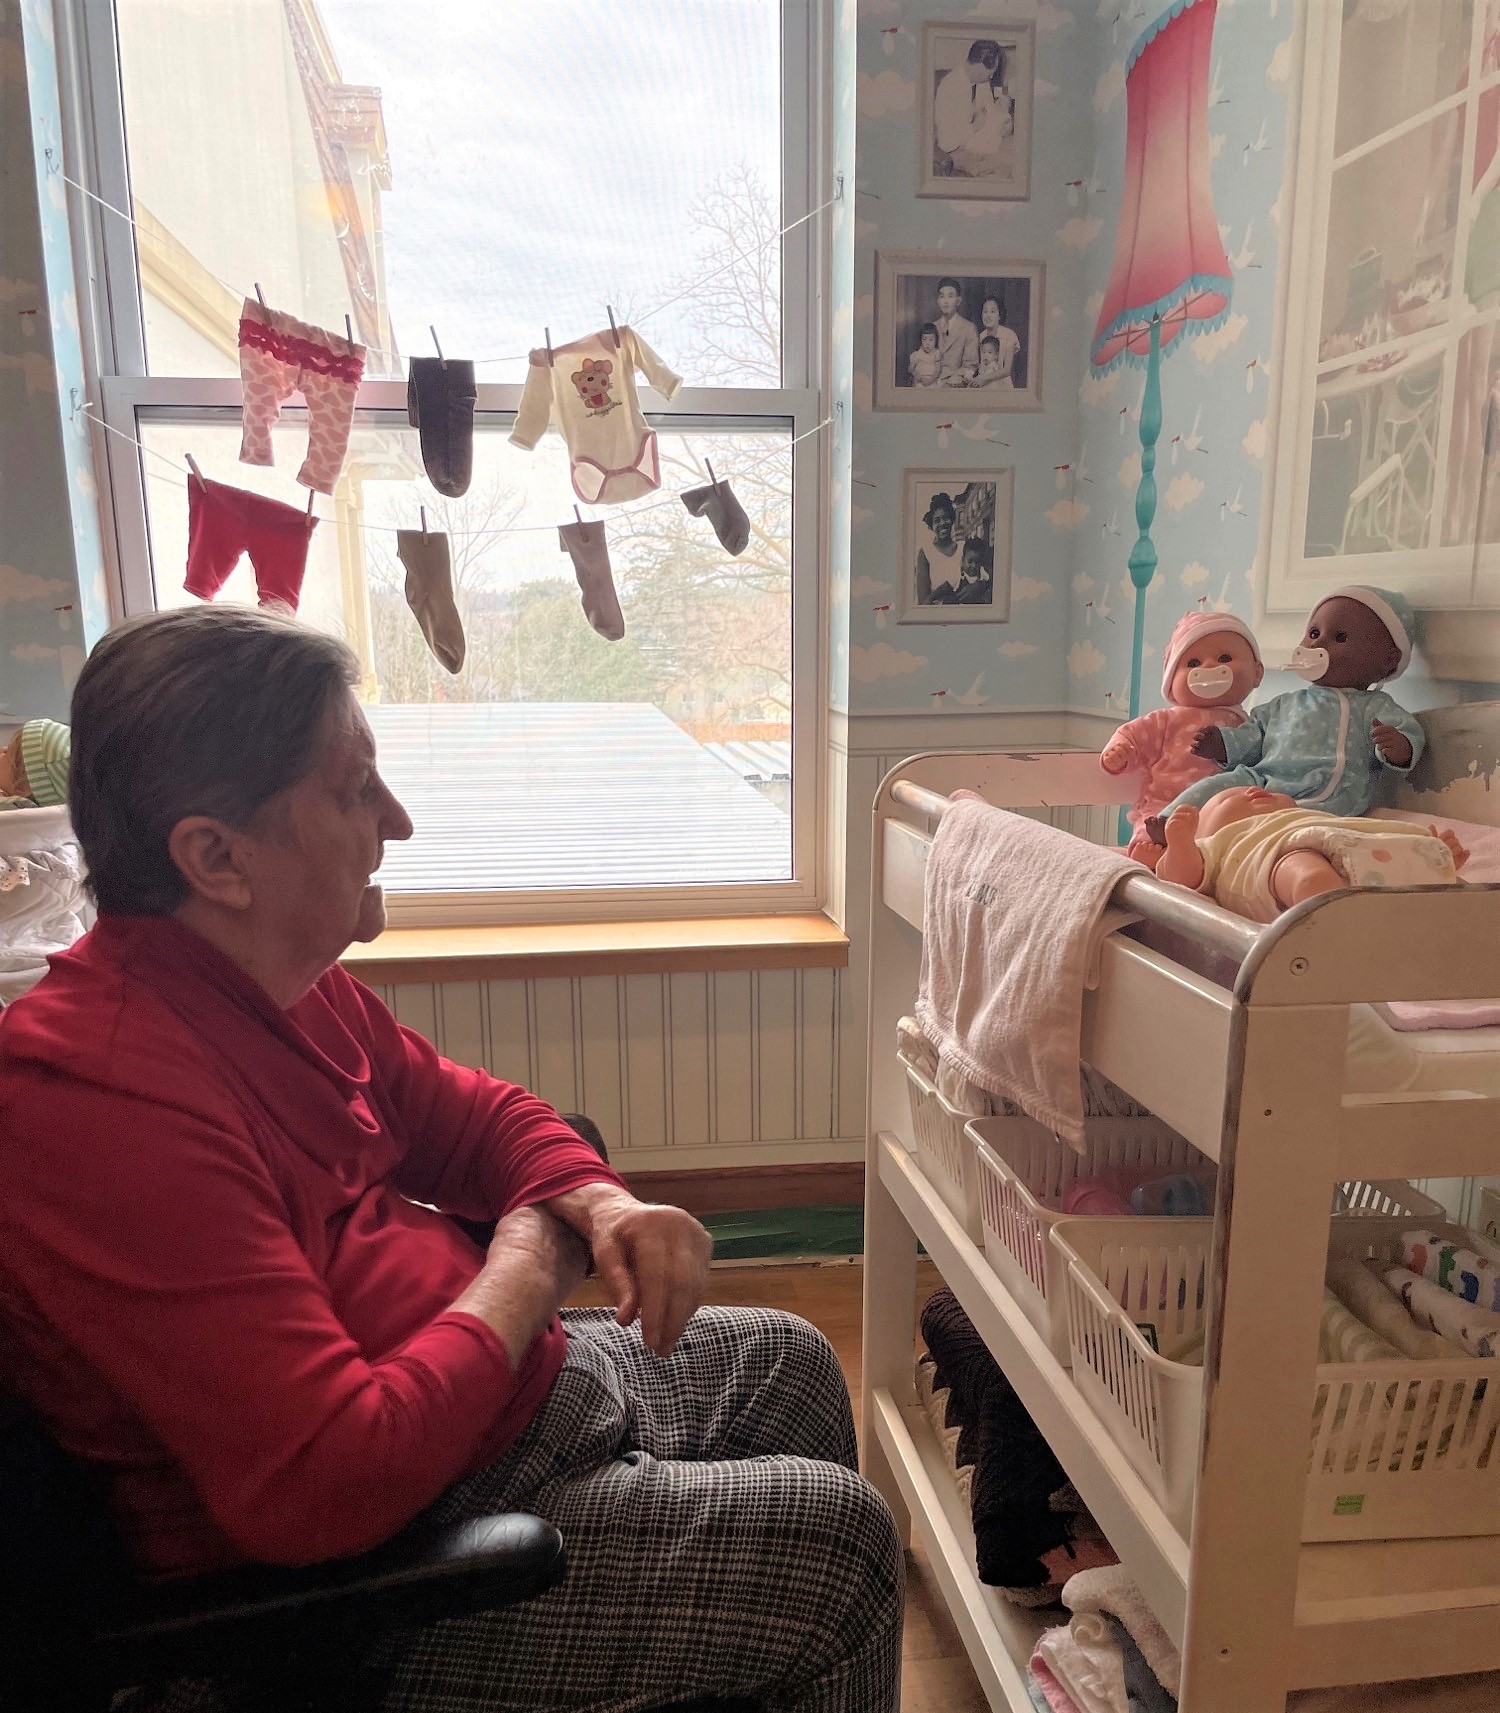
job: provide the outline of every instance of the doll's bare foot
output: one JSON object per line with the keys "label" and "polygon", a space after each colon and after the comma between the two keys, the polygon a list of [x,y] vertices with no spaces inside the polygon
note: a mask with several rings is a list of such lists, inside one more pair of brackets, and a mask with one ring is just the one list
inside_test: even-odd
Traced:
{"label": "doll's bare foot", "polygon": [[1197,890],[1204,880],[1204,862],[1195,840],[1200,813],[1196,806],[1185,805],[1172,814],[1165,827],[1165,847],[1155,867],[1156,877]]}
{"label": "doll's bare foot", "polygon": [[1277,900],[1285,909],[1311,898],[1346,888],[1348,883],[1326,858],[1313,851],[1292,851],[1280,858],[1273,867],[1269,879],[1270,889]]}

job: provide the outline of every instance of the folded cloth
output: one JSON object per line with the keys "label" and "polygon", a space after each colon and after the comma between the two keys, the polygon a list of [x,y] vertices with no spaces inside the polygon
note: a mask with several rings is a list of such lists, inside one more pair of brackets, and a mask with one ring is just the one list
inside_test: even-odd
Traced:
{"label": "folded cloth", "polygon": [[1500,1024],[1500,999],[1464,1001],[1384,1002],[1376,1004],[1375,1008],[1393,1029],[1403,1032],[1419,1032],[1490,1027]]}
{"label": "folded cloth", "polygon": [[904,1016],[897,1021],[897,1052],[902,1061],[916,1069],[930,1080],[934,1079],[938,1066],[936,1049],[927,1041],[915,1019],[909,1016]]}
{"label": "folded cloth", "polygon": [[[1065,1689],[1058,1681],[1044,1660],[1034,1654],[1031,1664],[1028,1688],[1030,1692],[1034,1687],[1033,1701],[1041,1707],[1044,1713],[1082,1713]],[[1036,1695],[1041,1697],[1040,1702],[1036,1703]]]}
{"label": "folded cloth", "polygon": [[1358,1320],[1396,1348],[1403,1356],[1421,1360],[1450,1360],[1468,1355],[1460,1345],[1416,1325],[1400,1299],[1369,1266],[1347,1257],[1328,1262],[1326,1284]]}
{"label": "folded cloth", "polygon": [[1032,1669],[1036,1674],[1038,1663],[1057,1681],[1081,1713],[1129,1713],[1125,1685],[1123,1656],[1111,1633],[1109,1621],[1103,1614],[1089,1613],[1075,1616],[1068,1625],[1045,1632],[1034,1646]]}
{"label": "folded cloth", "polygon": [[1327,1363],[1354,1363],[1400,1361],[1403,1355],[1394,1345],[1374,1331],[1352,1313],[1332,1290],[1325,1290],[1324,1305],[1319,1338],[1319,1361]]}
{"label": "folded cloth", "polygon": [[971,1511],[976,1541],[976,1569],[981,1582],[1007,1592],[1045,1589],[1054,1579],[1043,1556],[1073,1544],[1076,1518],[1051,1508],[1050,1499],[1068,1480],[1056,1458],[951,1292],[942,1288],[930,1299],[921,1316],[922,1337],[934,1360],[933,1387],[950,1389],[947,1423],[961,1428],[956,1454],[958,1464],[972,1464]]}
{"label": "folded cloth", "polygon": [[1488,1313],[1466,1302],[1428,1280],[1400,1267],[1389,1267],[1382,1275],[1385,1282],[1398,1295],[1417,1325],[1439,1333],[1461,1345],[1470,1355],[1488,1359],[1500,1353],[1500,1315]]}
{"label": "folded cloth", "polygon": [[1141,1653],[1151,1671],[1173,1697],[1180,1695],[1181,1656],[1123,1565],[1117,1566],[1083,1571],[1071,1578],[1062,1591],[1063,1604],[1074,1614],[1101,1613],[1118,1619]]}
{"label": "folded cloth", "polygon": [[1127,1703],[1130,1713],[1177,1713],[1177,1701],[1158,1680],[1132,1638],[1117,1618],[1109,1617],[1107,1621],[1114,1642],[1121,1652]]}
{"label": "folded cloth", "polygon": [[949,1060],[940,1058],[935,1077],[935,1086],[940,1096],[953,1111],[969,1117],[980,1117],[993,1115],[997,1101],[971,1081],[964,1071]]}
{"label": "folded cloth", "polygon": [[1121,853],[975,800],[953,802],[938,827],[927,868],[923,947],[916,1016],[941,1056],[989,1093],[1011,1098],[1026,1113],[1081,1150],[1085,1137],[1079,1054],[1084,990],[1098,977],[1092,966],[1102,938],[1129,918],[1105,911],[1109,896],[1119,881],[1140,869]]}
{"label": "folded cloth", "polygon": [[1403,1267],[1443,1288],[1455,1296],[1488,1312],[1500,1312],[1500,1266],[1477,1252],[1429,1230],[1417,1230],[1404,1233],[1401,1239],[1400,1260]]}

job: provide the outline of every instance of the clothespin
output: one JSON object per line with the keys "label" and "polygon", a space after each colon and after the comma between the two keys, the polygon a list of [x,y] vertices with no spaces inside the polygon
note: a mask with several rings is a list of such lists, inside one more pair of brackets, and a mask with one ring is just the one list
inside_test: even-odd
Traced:
{"label": "clothespin", "polygon": [[205,484],[201,470],[192,454],[185,454],[185,460],[192,474],[197,480],[201,487]]}
{"label": "clothespin", "polygon": [[313,517],[313,507],[315,494],[315,490],[309,488],[308,495],[306,516],[310,519]]}
{"label": "clothespin", "polygon": [[621,341],[612,308],[608,303],[606,306],[615,348],[618,352],[621,348]]}
{"label": "clothespin", "polygon": [[428,539],[428,527],[425,506],[419,508],[422,534],[424,541]]}
{"label": "clothespin", "polygon": [[352,321],[350,315],[346,314],[344,318],[346,327],[346,338],[351,356],[354,351],[354,342],[352,330]]}
{"label": "clothespin", "polygon": [[446,368],[446,363],[438,337],[435,329],[435,325],[430,325],[430,333],[442,367]]}
{"label": "clothespin", "polygon": [[254,286],[255,293],[260,305],[263,310],[267,308],[265,300],[260,283],[255,281]]}
{"label": "clothespin", "polygon": [[573,507],[575,517],[580,529],[580,537],[583,542],[587,543],[589,539],[587,528],[582,518],[578,505],[575,503]]}
{"label": "clothespin", "polygon": [[719,491],[719,484],[711,462],[705,458],[705,462],[710,480],[716,494],[717,495]]}
{"label": "clothespin", "polygon": [[544,334],[548,364],[549,368],[554,366],[554,355],[550,335],[550,328],[544,328]]}

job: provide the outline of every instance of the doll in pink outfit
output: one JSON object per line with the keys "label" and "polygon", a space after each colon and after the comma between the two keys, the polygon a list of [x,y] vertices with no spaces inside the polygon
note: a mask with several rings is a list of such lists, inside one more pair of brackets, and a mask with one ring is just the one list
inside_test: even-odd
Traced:
{"label": "doll in pink outfit", "polygon": [[1126,853],[1154,869],[1162,849],[1147,836],[1144,823],[1187,786],[1215,769],[1193,751],[1193,740],[1205,723],[1205,713],[1219,726],[1234,727],[1246,721],[1243,699],[1263,681],[1264,669],[1255,638],[1245,622],[1232,615],[1194,609],[1183,616],[1174,629],[1163,662],[1162,695],[1169,705],[1123,724],[1101,753],[1100,766],[1113,777],[1132,772],[1142,777],[1135,803],[1127,814],[1134,832]]}

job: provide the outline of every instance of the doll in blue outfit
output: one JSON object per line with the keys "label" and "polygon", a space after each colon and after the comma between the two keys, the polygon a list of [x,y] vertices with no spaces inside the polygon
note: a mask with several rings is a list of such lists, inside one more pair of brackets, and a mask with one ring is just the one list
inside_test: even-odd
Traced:
{"label": "doll in blue outfit", "polygon": [[1234,729],[1207,725],[1194,737],[1193,752],[1218,764],[1223,771],[1193,783],[1162,809],[1153,837],[1177,807],[1202,804],[1220,792],[1239,786],[1259,786],[1288,795],[1301,807],[1316,807],[1339,816],[1362,816],[1369,810],[1382,769],[1407,773],[1419,758],[1426,739],[1418,721],[1379,686],[1401,674],[1412,659],[1414,618],[1403,596],[1369,586],[1347,585],[1326,596],[1314,610],[1287,668],[1309,680],[1307,687],[1278,696],[1250,710],[1244,724]]}

